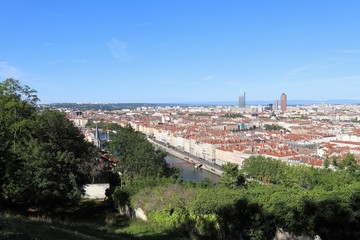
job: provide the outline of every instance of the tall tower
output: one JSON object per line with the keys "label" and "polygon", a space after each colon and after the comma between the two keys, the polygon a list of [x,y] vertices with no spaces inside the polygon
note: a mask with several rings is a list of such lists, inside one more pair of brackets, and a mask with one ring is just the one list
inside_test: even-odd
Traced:
{"label": "tall tower", "polygon": [[287,110],[287,95],[284,93],[282,93],[280,97],[281,111],[284,112]]}
{"label": "tall tower", "polygon": [[246,97],[245,92],[246,91],[242,92],[239,96],[239,107],[241,108],[245,108],[246,106],[245,95]]}
{"label": "tall tower", "polygon": [[276,111],[278,110],[278,106],[279,104],[278,100],[276,100],[274,101],[273,110]]}

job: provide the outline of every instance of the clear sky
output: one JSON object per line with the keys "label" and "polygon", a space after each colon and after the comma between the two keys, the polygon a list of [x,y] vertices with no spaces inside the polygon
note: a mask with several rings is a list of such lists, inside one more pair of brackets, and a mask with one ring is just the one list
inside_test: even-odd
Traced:
{"label": "clear sky", "polygon": [[288,95],[288,100],[360,99],[360,1],[305,0],[301,1],[281,0],[235,0],[109,0],[105,1],[93,0],[0,0],[0,80],[12,77],[37,90],[42,103],[61,102],[144,102],[150,103],[236,101],[240,92],[244,89],[248,100],[276,100],[283,91]]}

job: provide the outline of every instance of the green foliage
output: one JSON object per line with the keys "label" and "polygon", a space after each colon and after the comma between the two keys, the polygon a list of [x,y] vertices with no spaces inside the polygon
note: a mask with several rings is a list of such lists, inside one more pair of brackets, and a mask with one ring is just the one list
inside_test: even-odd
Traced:
{"label": "green foliage", "polygon": [[[205,187],[177,184],[166,184],[162,186],[149,187],[135,193],[131,200],[132,206],[142,208],[148,217],[150,223],[162,226],[168,231],[172,231],[190,238],[199,239],[272,239],[277,229],[281,228],[285,231],[297,235],[304,234],[310,236],[320,235],[321,239],[339,239],[343,236],[347,239],[358,239],[360,232],[360,182],[353,182],[343,183],[349,175],[348,171],[335,172],[328,170],[321,171],[311,168],[295,167],[291,167],[286,174],[310,174],[312,188],[300,187],[299,182],[304,181],[304,176],[297,178],[290,183],[284,183],[283,175],[279,175],[278,184],[263,185],[253,181],[244,188],[228,188],[223,185]],[[262,159],[261,164],[268,160],[272,163],[271,159]],[[334,181],[342,182],[335,186],[332,182]],[[336,179],[331,179],[334,172]]]}
{"label": "green foliage", "polygon": [[206,178],[200,182],[199,185],[200,188],[209,188],[213,186],[215,186],[215,185],[212,181],[211,179],[207,178]]}
{"label": "green foliage", "polygon": [[131,181],[131,184],[128,184],[124,186],[124,191],[125,191],[131,196],[141,192],[142,190],[146,188],[161,187],[165,187],[179,182],[180,181],[176,179],[171,177],[152,177],[146,176],[144,177],[139,177]]}
{"label": "green foliage", "polygon": [[165,209],[154,211],[149,211],[147,215],[149,219],[149,221],[157,223],[167,228],[168,229],[173,229],[180,228],[189,221],[188,213],[185,209],[181,208],[175,208],[177,209],[170,208],[172,209]]}
{"label": "green foliage", "polygon": [[144,209],[150,223],[163,226],[166,230],[195,239],[273,239],[278,228],[297,236],[304,234],[310,237],[318,235],[323,239],[358,239],[360,235],[360,184],[357,167],[353,165],[354,161],[353,156],[348,156],[340,165],[338,171],[332,171],[328,169],[318,169],[301,166],[290,166],[278,160],[256,156],[245,160],[243,171],[252,181],[242,188],[238,188],[234,179],[241,175],[236,165],[229,164],[224,166],[225,173],[221,185],[201,184],[197,185],[185,184],[163,184],[157,187],[155,181],[143,180],[137,189],[143,189],[135,192],[131,200],[132,206]]}
{"label": "green foliage", "polygon": [[351,155],[343,161],[339,171],[332,171],[328,169],[312,168],[304,166],[291,166],[278,160],[261,156],[253,156],[245,160],[242,170],[247,177],[266,183],[280,184],[287,187],[311,189],[314,188],[321,188],[329,191],[338,188],[340,188],[348,184],[356,182],[360,179],[358,167],[354,163],[354,159]]}
{"label": "green foliage", "polygon": [[266,158],[262,156],[251,156],[251,157],[245,160],[243,165],[242,170],[248,177],[251,177],[256,179],[260,181],[276,183],[278,183],[285,177],[285,173],[283,170],[288,166],[284,163],[278,160],[270,158]]}
{"label": "green foliage", "polygon": [[161,177],[139,177],[130,181],[125,185],[123,186],[119,183],[114,192],[111,196],[115,207],[117,209],[125,207],[125,205],[130,206],[131,197],[135,195],[153,188],[158,187],[166,187],[174,184],[179,181],[173,178]]}
{"label": "green foliage", "polygon": [[178,184],[168,184],[165,186],[159,186],[151,188],[146,188],[133,196],[131,202],[133,207],[143,209],[147,216],[150,222],[156,223],[169,229],[181,229],[182,234],[187,235],[192,225],[188,209],[188,204],[194,201],[197,193],[197,188],[192,188],[184,187]]}
{"label": "green foliage", "polygon": [[240,113],[235,113],[233,114],[227,114],[219,116],[219,117],[228,118],[242,118],[246,117],[244,116]]}
{"label": "green foliage", "polygon": [[275,124],[270,124],[272,125],[268,124],[265,124],[264,126],[265,130],[269,131],[274,130],[272,131],[276,131],[284,129],[284,128],[279,125]]}
{"label": "green foliage", "polygon": [[[323,239],[338,239],[344,236],[348,239],[357,239],[360,235],[360,206],[360,181],[358,168],[354,163],[354,157],[350,155],[339,164],[338,171],[332,171],[328,169],[319,169],[302,166],[290,166],[278,160],[256,156],[251,157],[244,162],[243,168],[240,172],[235,164],[228,164],[223,166],[224,174],[222,178],[222,184],[215,186],[207,182],[198,185],[187,182],[178,183],[172,182],[167,178],[137,178],[133,185],[125,185],[125,190],[131,194],[131,206],[143,209],[148,217],[150,223],[181,235],[196,239],[269,239],[273,238],[278,228],[295,235],[300,235],[304,234],[310,236],[320,235]],[[246,187],[238,188],[242,184],[244,179],[242,173],[254,181],[246,183]],[[132,186],[136,190],[131,190]]]}
{"label": "green foliage", "polygon": [[150,176],[155,177],[159,177],[163,176],[168,177],[172,176],[177,173],[176,169],[169,166],[165,160],[166,153],[159,149],[155,150],[151,143],[145,139],[145,135],[135,130],[129,125],[126,127],[122,128],[115,133],[111,134],[110,141],[108,148],[111,153],[118,159],[117,165],[115,171],[128,176],[130,180],[140,177],[146,177]]}
{"label": "green foliage", "polygon": [[29,216],[24,216],[7,211],[8,212],[0,212],[0,239],[5,240],[21,239],[22,240],[48,239],[55,240],[87,240],[91,239],[108,240],[129,239],[129,235],[110,232],[113,229],[109,227],[112,223],[116,224],[127,224],[129,220],[116,218],[112,210],[103,201],[83,200],[77,205],[70,208],[61,208],[51,214],[53,215],[40,216],[33,213]]}
{"label": "green foliage", "polygon": [[151,143],[144,139],[144,135],[135,131],[129,126],[120,130],[110,138],[113,140],[110,142],[109,147],[113,153],[119,160],[116,167],[115,172],[120,172],[120,187],[117,187],[115,193],[112,198],[117,208],[124,208],[126,203],[120,198],[125,194],[127,198],[126,200],[130,202],[130,197],[143,190],[146,188],[158,186],[166,186],[177,181],[176,178],[177,169],[170,167],[165,161],[165,153],[159,150],[155,150]]}
{"label": "green foliage", "polygon": [[[122,172],[121,176],[114,174],[118,187],[114,187],[112,198],[117,206],[129,205],[142,208],[149,218],[149,223],[134,220],[132,227],[127,227],[125,231],[136,232],[140,235],[147,231],[159,233],[172,231],[179,235],[197,239],[272,239],[278,227],[297,235],[306,234],[310,236],[319,235],[323,239],[360,239],[360,172],[354,155],[347,155],[343,160],[333,159],[336,170],[311,168],[302,166],[290,166],[278,160],[256,156],[245,160],[243,168],[240,172],[235,164],[228,164],[223,166],[224,173],[221,185],[215,186],[208,180],[198,184],[176,180],[176,171],[168,166],[164,159],[165,153],[156,149],[146,140],[145,136],[129,127],[118,127],[108,147],[118,161],[115,173]],[[89,160],[93,160],[96,152],[94,146],[86,142],[78,129],[59,112],[49,110],[39,113],[35,107],[37,99],[35,92],[26,86],[21,86],[17,80],[9,79],[0,84],[0,187],[2,200],[29,207],[37,207],[41,209],[52,209],[56,206],[77,203],[81,195]],[[2,224],[8,232],[24,234],[19,238],[52,236],[40,226],[41,234],[30,235],[17,227],[0,216]],[[103,221],[112,226],[118,224],[118,218],[113,212]],[[244,182],[243,174],[254,181],[239,189]],[[63,226],[58,224],[44,227],[57,229]],[[30,221],[24,224],[31,229],[35,226]],[[276,127],[270,125],[269,129],[280,130]]]}
{"label": "green foliage", "polygon": [[230,188],[234,188],[242,186],[245,182],[245,178],[241,172],[238,168],[238,165],[233,163],[228,163],[224,165],[223,164],[221,168],[223,172],[220,183],[223,184],[227,187]]}
{"label": "green foliage", "polygon": [[17,80],[9,79],[0,84],[1,91],[0,96],[0,119],[1,165],[0,175],[1,183],[1,194],[8,202],[45,209],[58,205],[77,203],[82,193],[83,178],[84,174],[80,173],[80,167],[83,162],[93,157],[95,153],[93,145],[85,141],[79,129],[75,128],[71,122],[60,112],[47,110],[43,112],[36,111],[35,106],[37,99],[35,92],[26,86],[21,86]]}
{"label": "green foliage", "polygon": [[121,126],[119,124],[115,123],[104,122],[100,122],[96,123],[92,121],[90,121],[86,123],[86,125],[87,127],[96,128],[96,126],[100,129],[104,129],[116,131],[116,130],[120,130],[121,128]]}
{"label": "green foliage", "polygon": [[6,216],[0,215],[2,226],[0,233],[0,239],[7,240],[17,239],[21,240],[36,239],[46,239],[61,240],[66,239],[75,240],[79,239],[82,240],[86,240],[92,238],[96,235],[99,237],[103,237],[103,233],[99,232],[94,234],[96,232],[89,227],[84,229],[84,227],[77,224],[71,223],[62,223],[54,221],[48,218],[24,218],[26,217],[8,215]]}
{"label": "green foliage", "polygon": [[216,239],[218,238],[219,226],[217,222],[217,215],[213,214],[206,214],[204,215],[192,216],[191,221],[192,225],[190,232],[194,239]]}
{"label": "green foliage", "polygon": [[222,209],[226,206],[235,204],[236,201],[242,196],[243,192],[236,189],[229,189],[225,187],[214,187],[216,188],[199,189],[196,199],[191,203],[190,207],[192,212],[197,215],[210,214],[218,213]]}
{"label": "green foliage", "polygon": [[193,201],[197,192],[197,190],[193,188],[185,188],[178,184],[170,184],[166,186],[160,186],[152,188],[146,188],[134,196],[131,201],[133,206],[136,208],[141,207],[144,211],[148,212],[156,210],[168,210],[180,208],[184,208],[187,204]]}
{"label": "green foliage", "polygon": [[13,174],[17,167],[16,158],[16,153],[19,146],[20,146],[30,138],[31,134],[31,123],[34,117],[35,111],[35,105],[38,100],[35,90],[31,90],[28,86],[21,86],[18,80],[11,79],[6,79],[4,82],[0,83],[0,158],[0,177],[1,189],[0,199],[3,195],[4,197],[2,189],[6,180],[8,174]]}
{"label": "green foliage", "polygon": [[122,189],[121,188],[119,185],[118,187],[116,187],[114,192],[112,193],[112,197],[114,205],[114,207],[118,209],[121,208],[125,207],[126,205],[129,206],[130,201],[130,197],[128,193]]}
{"label": "green foliage", "polygon": [[183,236],[178,232],[160,223],[152,221],[145,222],[139,219],[131,219],[127,225],[123,226],[119,226],[116,230],[117,233],[122,233],[128,235],[124,239],[155,239],[181,240],[188,239]]}
{"label": "green foliage", "polygon": [[[295,166],[289,166],[276,160],[259,157],[254,157],[247,160],[244,166],[246,172],[252,172],[251,177],[261,180],[268,179],[276,185],[258,185],[255,180],[245,188],[235,189],[222,186],[215,186],[199,188],[193,187],[195,194],[188,198],[183,198],[177,206],[170,198],[164,198],[165,190],[155,190],[151,188],[142,191],[140,195],[136,195],[136,203],[138,207],[144,206],[150,215],[150,221],[155,221],[162,224],[185,232],[194,238],[217,238],[224,239],[228,238],[243,239],[272,239],[277,229],[281,228],[285,231],[297,235],[304,234],[310,236],[320,235],[323,239],[338,239],[344,237],[348,239],[357,239],[360,235],[359,227],[360,213],[360,187],[356,173],[357,169],[351,169],[354,157],[350,156],[344,162],[344,170],[334,171]],[[174,199],[179,199],[179,195],[184,196],[183,192],[178,190],[173,192]],[[229,172],[234,169],[229,166]],[[180,214],[171,215],[176,212]]]}
{"label": "green foliage", "polygon": [[[223,205],[222,208],[215,199],[212,204],[207,207],[207,214],[216,214],[224,236],[231,236],[236,238],[251,239],[268,239],[273,237],[276,231],[276,227],[280,227],[284,230],[297,235],[306,234],[310,236],[319,235],[324,239],[342,239],[341,235],[348,239],[357,239],[359,235],[360,231],[356,230],[359,226],[359,206],[355,207],[359,200],[359,183],[342,189],[338,189],[330,192],[316,189],[310,191],[289,188],[282,186],[260,186],[247,189],[241,189],[241,193],[233,193],[228,189],[222,190],[231,192],[227,193],[210,191],[208,195],[221,194],[224,198],[226,203],[219,199]],[[203,200],[198,206],[206,205]],[[200,195],[201,199],[206,197],[204,195]]]}
{"label": "green foliage", "polygon": [[326,169],[330,167],[328,166],[330,165],[328,157],[327,156],[324,160],[324,166]]}
{"label": "green foliage", "polygon": [[357,163],[354,155],[352,154],[347,154],[345,158],[337,164],[337,167],[340,169],[346,169],[352,172],[354,172],[357,168]]}

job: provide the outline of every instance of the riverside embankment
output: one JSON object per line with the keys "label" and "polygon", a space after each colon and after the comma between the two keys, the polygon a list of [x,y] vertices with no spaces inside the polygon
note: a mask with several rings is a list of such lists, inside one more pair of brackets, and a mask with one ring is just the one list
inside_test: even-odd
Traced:
{"label": "riverside embankment", "polygon": [[198,165],[202,165],[201,168],[214,174],[221,176],[223,172],[220,166],[214,164],[200,158],[184,152],[175,149],[170,147],[167,147],[164,143],[148,138],[149,141],[156,146],[164,150],[169,154],[184,160],[185,161]]}

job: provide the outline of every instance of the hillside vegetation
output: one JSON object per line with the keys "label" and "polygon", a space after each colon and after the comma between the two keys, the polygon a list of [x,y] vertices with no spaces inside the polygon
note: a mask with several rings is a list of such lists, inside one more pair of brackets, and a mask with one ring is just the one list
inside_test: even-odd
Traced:
{"label": "hillside vegetation", "polygon": [[[260,239],[273,239],[277,230],[285,231],[293,235],[319,236],[323,239],[360,239],[360,168],[353,155],[349,154],[341,161],[333,161],[334,171],[327,168],[319,169],[302,166],[290,166],[277,160],[260,156],[254,156],[246,159],[241,170],[236,165],[229,163],[223,166],[224,173],[219,184],[214,184],[208,179],[200,183],[179,180],[179,171],[169,166],[165,160],[166,153],[154,148],[146,139],[144,135],[130,127],[111,126],[117,129],[112,134],[106,148],[113,159],[112,171],[109,175],[110,187],[107,192],[107,201],[93,201],[81,200],[84,184],[98,162],[97,151],[61,112],[52,110],[38,111],[36,107],[37,98],[35,91],[13,79],[8,79],[0,84],[0,239]],[[142,209],[148,221],[134,219],[134,210]]]}

